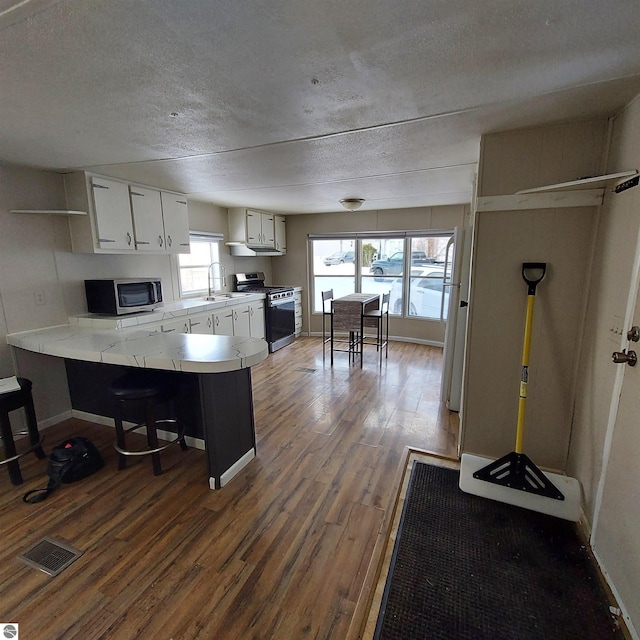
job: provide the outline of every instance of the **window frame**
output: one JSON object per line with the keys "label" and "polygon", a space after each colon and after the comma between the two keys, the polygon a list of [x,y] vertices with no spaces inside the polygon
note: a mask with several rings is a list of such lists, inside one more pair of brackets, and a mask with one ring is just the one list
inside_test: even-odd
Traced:
{"label": "window frame", "polygon": [[[182,275],[185,271],[206,268],[208,269],[212,263],[221,263],[221,246],[224,240],[223,234],[211,232],[198,232],[193,231],[189,232],[190,250],[189,254],[176,254],[176,276],[179,295],[180,299],[187,298],[196,298],[208,295],[208,286],[203,289],[197,289],[185,290],[183,287],[183,279]],[[209,243],[210,262],[199,264],[181,265],[181,257],[191,255],[191,242]]]}
{"label": "window frame", "polygon": [[[315,253],[314,242],[324,240],[341,241],[355,241],[355,273],[347,275],[337,274],[331,277],[350,278],[354,280],[354,293],[362,293],[364,278],[369,279],[371,275],[362,273],[362,249],[363,243],[371,240],[402,241],[402,250],[405,256],[412,255],[413,247],[412,240],[416,238],[445,237],[451,237],[455,234],[453,229],[431,229],[404,231],[315,234],[308,234],[309,280],[311,299],[312,315],[319,315],[323,312],[316,304],[321,298],[321,291],[317,291],[317,278],[326,276],[326,274],[316,274],[314,267],[314,259]],[[402,278],[402,310],[400,314],[395,313],[390,308],[390,314],[398,318],[432,322],[440,321],[440,317],[433,317],[414,315],[409,314],[410,303],[409,298],[411,280],[421,278],[411,275],[411,260],[403,262],[403,273],[392,278]]]}

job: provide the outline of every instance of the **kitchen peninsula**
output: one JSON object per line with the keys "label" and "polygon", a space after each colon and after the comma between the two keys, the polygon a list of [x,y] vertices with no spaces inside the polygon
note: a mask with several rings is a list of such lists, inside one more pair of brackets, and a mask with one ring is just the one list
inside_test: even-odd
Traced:
{"label": "kitchen peninsula", "polygon": [[[203,439],[209,466],[209,485],[211,489],[220,489],[256,455],[256,448],[250,368],[268,356],[267,343],[262,339],[246,337],[163,332],[154,328],[100,329],[71,322],[70,324],[7,335],[7,342],[15,348],[65,359],[72,409],[111,417],[111,403],[107,390],[109,382],[131,367],[165,371],[171,382],[179,387],[178,418],[185,421],[187,435]],[[29,371],[20,371],[21,375],[29,377]]]}

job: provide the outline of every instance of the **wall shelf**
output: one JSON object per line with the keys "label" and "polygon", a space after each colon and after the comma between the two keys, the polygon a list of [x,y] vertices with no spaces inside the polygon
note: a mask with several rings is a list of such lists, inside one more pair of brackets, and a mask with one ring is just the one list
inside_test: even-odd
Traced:
{"label": "wall shelf", "polygon": [[87,215],[87,211],[71,210],[48,210],[10,210],[10,213],[19,214],[35,214],[58,215]]}
{"label": "wall shelf", "polygon": [[551,191],[572,190],[576,190],[582,188],[587,188],[591,189],[603,186],[608,182],[612,180],[622,179],[632,177],[638,174],[638,169],[628,171],[591,177],[583,178],[577,180],[518,191],[516,195],[547,192]]}

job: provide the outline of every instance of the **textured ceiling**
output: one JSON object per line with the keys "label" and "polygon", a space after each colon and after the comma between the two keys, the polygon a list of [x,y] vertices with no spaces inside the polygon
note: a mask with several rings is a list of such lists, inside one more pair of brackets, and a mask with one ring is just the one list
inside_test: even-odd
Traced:
{"label": "textured ceiling", "polygon": [[226,206],[245,205],[286,212],[335,211],[342,197],[365,197],[364,209],[372,209],[469,202],[482,133],[572,119],[613,114],[640,92],[640,22],[637,1],[565,0],[450,0],[345,2],[341,0],[271,0],[243,2],[236,0],[0,0],[0,161],[59,170],[89,168],[100,173],[188,193],[190,197]]}

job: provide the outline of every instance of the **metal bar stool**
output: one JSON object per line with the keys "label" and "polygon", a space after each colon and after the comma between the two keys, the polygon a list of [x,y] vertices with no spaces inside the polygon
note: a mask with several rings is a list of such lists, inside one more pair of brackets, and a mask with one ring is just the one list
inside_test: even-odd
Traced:
{"label": "metal bar stool", "polygon": [[[179,441],[182,450],[188,450],[184,437],[184,426],[180,426],[175,418],[156,419],[156,409],[158,405],[167,402],[172,403],[175,392],[169,384],[159,376],[148,370],[137,372],[130,372],[112,382],[109,389],[114,399],[114,419],[116,431],[116,441],[113,446],[119,454],[119,470],[126,468],[126,457],[151,455],[154,475],[160,475],[162,471],[159,453]],[[147,449],[131,449],[126,446],[126,433],[145,426],[147,438]],[[173,425],[176,437],[162,445],[158,444],[157,427],[162,424]],[[122,417],[128,414],[134,416],[136,421],[142,418],[141,422],[125,429]]]}
{"label": "metal bar stool", "polygon": [[[325,362],[326,345],[331,342],[332,331],[333,315],[332,305],[330,303],[327,311],[327,302],[333,301],[333,289],[321,292],[322,300],[322,329],[323,351],[323,362]],[[326,330],[326,318],[330,317],[330,332],[328,336]]]}
{"label": "metal bar stool", "polygon": [[[374,342],[366,342],[366,335],[362,342],[365,344],[375,345],[376,349],[379,353],[380,366],[382,366],[382,353],[384,348],[386,357],[388,358],[389,326],[389,310],[390,292],[382,294],[382,302],[379,309],[369,311],[363,314],[363,327],[376,328],[376,336]],[[386,320],[386,333],[384,326]]]}
{"label": "metal bar stool", "polygon": [[[17,378],[21,390],[0,394],[0,433],[6,458],[0,461],[0,465],[7,465],[9,476],[13,485],[21,485],[23,480],[18,461],[22,457],[33,451],[39,459],[47,458],[41,446],[42,439],[39,435],[37,421],[34,408],[31,390],[33,385],[30,380],[23,378]],[[10,422],[9,413],[20,408],[24,408],[27,430],[13,433]],[[18,454],[14,440],[15,435],[28,435],[30,446]]]}

